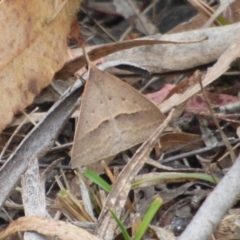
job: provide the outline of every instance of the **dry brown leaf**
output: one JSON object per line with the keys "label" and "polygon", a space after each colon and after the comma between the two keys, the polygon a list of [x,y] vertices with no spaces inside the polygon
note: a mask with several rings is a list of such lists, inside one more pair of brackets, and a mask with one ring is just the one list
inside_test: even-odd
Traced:
{"label": "dry brown leaf", "polygon": [[162,147],[162,151],[166,151],[170,150],[174,148],[179,148],[177,147],[183,146],[182,151],[190,151],[194,149],[203,147],[204,145],[204,144],[199,135],[195,134],[181,133],[165,133],[167,134],[163,134],[160,138],[161,145]]}
{"label": "dry brown leaf", "polygon": [[80,0],[58,1],[39,1],[35,0],[31,1],[21,1],[16,0],[12,1],[1,1],[0,20],[0,30],[1,34],[0,43],[0,49],[1,53],[0,60],[0,90],[1,94],[0,107],[0,132],[11,122],[13,115],[22,110],[31,103],[36,95],[45,87],[49,84],[53,77],[54,73],[60,69],[66,61],[68,57],[67,46],[67,39],[70,29],[72,20],[79,6]]}
{"label": "dry brown leaf", "polygon": [[69,240],[98,240],[100,239],[86,231],[71,224],[63,222],[64,221],[58,221],[51,219],[47,219],[35,216],[28,216],[26,217],[22,217],[11,223],[9,225],[6,229],[0,232],[0,239],[4,239],[9,236],[17,232],[18,231],[35,231],[41,234],[48,236],[56,236],[60,238],[60,239]]}

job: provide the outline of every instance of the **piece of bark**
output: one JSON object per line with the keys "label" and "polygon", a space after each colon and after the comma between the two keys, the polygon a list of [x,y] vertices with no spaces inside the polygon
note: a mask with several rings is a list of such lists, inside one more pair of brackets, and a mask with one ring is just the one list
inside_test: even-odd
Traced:
{"label": "piece of bark", "polygon": [[192,40],[207,36],[208,40],[196,43],[182,44],[163,44],[151,46],[145,46],[137,47],[105,56],[104,61],[112,61],[118,59],[124,59],[124,60],[141,66],[146,69],[151,73],[160,73],[184,70],[189,69],[216,61],[235,39],[237,34],[240,30],[240,23],[230,25],[221,27],[216,27],[185,32],[160,36],[160,35],[151,36],[151,38],[165,40],[183,41]]}

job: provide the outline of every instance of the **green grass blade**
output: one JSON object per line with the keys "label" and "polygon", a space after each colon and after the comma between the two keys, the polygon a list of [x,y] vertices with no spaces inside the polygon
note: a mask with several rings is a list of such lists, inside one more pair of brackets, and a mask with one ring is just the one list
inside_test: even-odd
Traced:
{"label": "green grass blade", "polygon": [[144,175],[141,179],[135,180],[132,183],[132,189],[135,189],[139,187],[143,187],[144,185],[147,186],[146,184],[149,183],[148,186],[149,185],[152,181],[155,185],[156,183],[156,182],[160,184],[165,183],[179,182],[188,181],[201,180],[209,182],[213,184],[220,182],[220,179],[216,177],[213,178],[211,175],[203,173],[160,173],[158,174],[153,174],[155,175],[148,174],[147,173],[145,178]]}
{"label": "green grass blade", "polygon": [[83,175],[92,181],[107,192],[111,192],[112,188],[105,180],[98,176],[95,172],[88,168],[83,172]]}
{"label": "green grass blade", "polygon": [[128,233],[125,227],[121,221],[114,212],[110,209],[111,214],[113,218],[116,222],[118,226],[121,230],[123,236],[125,240],[131,240],[131,238]]}
{"label": "green grass blade", "polygon": [[155,199],[148,210],[143,219],[134,237],[134,240],[141,240],[141,239],[144,235],[148,227],[155,215],[158,210],[162,204],[162,199],[159,197]]}

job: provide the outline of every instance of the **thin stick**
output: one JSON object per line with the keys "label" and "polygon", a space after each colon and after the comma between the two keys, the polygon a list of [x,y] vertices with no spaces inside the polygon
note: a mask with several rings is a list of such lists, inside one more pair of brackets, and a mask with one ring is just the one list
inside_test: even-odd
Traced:
{"label": "thin stick", "polygon": [[209,101],[208,97],[207,97],[203,87],[202,82],[200,79],[199,81],[202,93],[204,98],[209,111],[212,118],[215,124],[216,125],[221,136],[223,141],[225,144],[230,154],[230,155],[232,162],[235,162],[236,158],[236,156],[228,139],[222,130],[217,120],[211,107],[211,105]]}

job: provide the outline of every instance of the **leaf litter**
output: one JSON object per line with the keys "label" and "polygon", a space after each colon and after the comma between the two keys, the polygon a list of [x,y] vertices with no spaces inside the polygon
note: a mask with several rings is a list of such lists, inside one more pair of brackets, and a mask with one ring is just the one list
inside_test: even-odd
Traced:
{"label": "leaf litter", "polygon": [[[236,0],[225,11],[222,4],[219,10],[231,25],[200,29],[208,20],[199,19],[199,15],[171,31],[181,31],[174,34],[156,35],[140,38],[148,32],[154,33],[161,28],[154,22],[153,8],[171,12],[168,6],[127,3],[132,10],[121,15],[119,11],[121,3],[105,3],[106,11],[100,10],[102,5],[92,0],[91,7],[83,1],[81,8],[82,34],[91,46],[86,48],[91,61],[101,58],[104,67],[88,66],[88,70],[95,69],[89,76],[98,78],[102,75],[107,79],[118,77],[126,82],[110,93],[107,89],[110,85],[104,84],[104,90],[109,101],[120,96],[124,104],[119,108],[119,100],[114,103],[111,109],[105,107],[107,114],[99,116],[101,120],[96,126],[90,125],[88,132],[97,136],[85,145],[73,140],[83,137],[77,130],[79,124],[84,121],[93,122],[94,117],[87,117],[75,124],[79,115],[79,99],[83,90],[82,83],[88,79],[87,73],[78,80],[79,75],[71,76],[86,64],[85,56],[77,56],[74,60],[68,55],[67,42],[74,11],[78,10],[77,1],[54,1],[49,5],[35,5],[30,14],[39,9],[47,9],[40,19],[36,19],[26,11],[20,16],[35,23],[26,31],[32,34],[28,35],[20,26],[19,33],[22,37],[10,48],[4,47],[12,37],[15,25],[9,25],[0,44],[4,50],[2,55],[3,93],[4,116],[0,128],[5,129],[0,136],[2,147],[6,144],[9,137],[14,132],[2,157],[2,161],[8,160],[0,170],[0,203],[3,208],[1,217],[7,222],[10,215],[14,221],[0,235],[2,239],[18,231],[35,232],[49,236],[57,236],[61,239],[113,239],[123,238],[109,211],[113,211],[127,229],[131,229],[133,237],[141,221],[155,198],[163,198],[163,205],[152,221],[153,228],[144,235],[161,238],[167,237],[173,239],[178,236],[182,239],[207,239],[212,234],[218,239],[232,239],[239,230],[236,220],[239,215],[237,207],[237,196],[239,195],[238,172],[239,157],[233,159],[234,154],[238,155],[238,138],[236,133],[239,123],[239,106],[237,85],[238,79],[238,66],[236,60],[239,56],[238,13],[239,5]],[[152,119],[141,121],[137,124],[130,116],[144,109],[144,105],[157,110],[163,118],[156,127],[161,133],[150,130],[141,141],[134,141],[135,133],[139,134],[141,130],[137,130],[125,137],[125,132],[130,132],[127,118],[132,124],[131,130],[146,126]],[[41,102],[30,105],[43,88],[49,84],[54,75],[57,80],[63,79],[70,85],[75,82],[69,89],[58,91],[57,81],[49,87],[58,94],[51,98],[42,98]],[[84,169],[77,173],[68,165],[74,153],[76,157],[74,167],[94,162],[90,167],[94,167],[104,180],[101,184],[92,175],[91,180],[84,178]],[[143,89],[144,101],[136,112],[135,105],[125,105],[124,100],[133,101],[132,90],[127,93],[123,91],[131,81],[137,90]],[[100,91],[99,100],[93,101],[96,90],[89,95],[89,102],[84,111],[99,115],[103,92]],[[18,130],[14,129],[25,119],[19,115],[10,126],[12,115],[24,110],[30,112],[37,106],[39,110],[33,112]],[[41,170],[60,157],[64,159],[59,166],[59,161],[47,171],[47,180],[39,178]],[[79,46],[82,42],[75,20],[71,34]],[[115,134],[111,129],[118,132],[117,142],[109,146],[102,144],[104,136],[108,136],[106,143],[111,143],[111,137]],[[89,152],[84,160],[81,160],[81,152],[88,148],[96,149],[97,144],[101,146],[99,150]],[[38,84],[33,92],[27,79],[36,79]],[[95,155],[103,150],[108,152],[96,160],[92,160],[91,152]],[[4,10],[17,12],[20,6],[6,5]],[[24,207],[16,188],[22,186]],[[43,65],[38,64],[44,51],[48,53]],[[14,23],[22,21],[2,15],[3,19],[9,19]],[[24,58],[24,67],[19,72],[20,60]],[[10,80],[13,72],[17,73],[14,83]],[[24,173],[26,179],[19,185],[18,182]],[[126,142],[127,147],[118,147],[121,141]],[[94,132],[99,126],[104,126],[100,133]],[[112,19],[114,25],[109,27],[107,19]],[[119,41],[126,40],[122,43],[108,43],[113,40]],[[216,18],[212,10],[208,17]],[[15,97],[8,101],[9,97],[14,91]],[[38,200],[42,201],[44,207],[38,206]],[[33,209],[33,216],[29,216],[29,209]],[[25,210],[14,210],[18,205]],[[174,162],[168,159],[180,156]],[[95,24],[83,28],[91,21]],[[208,152],[198,153],[206,147]],[[45,194],[42,188],[45,180]],[[118,150],[110,153],[115,146]],[[188,32],[191,23],[191,29],[198,29]],[[89,32],[94,36],[88,39]],[[100,162],[103,158],[108,164]],[[72,141],[75,147],[71,151]],[[210,221],[212,226],[204,224]],[[111,68],[106,69],[107,62]],[[121,17],[121,21],[113,21]],[[76,51],[81,55],[81,49]],[[90,109],[91,103],[95,108]],[[40,168],[38,173],[37,161]],[[119,33],[114,31],[118,27]],[[155,103],[148,103],[151,99]],[[40,122],[34,127],[35,122]]]}

